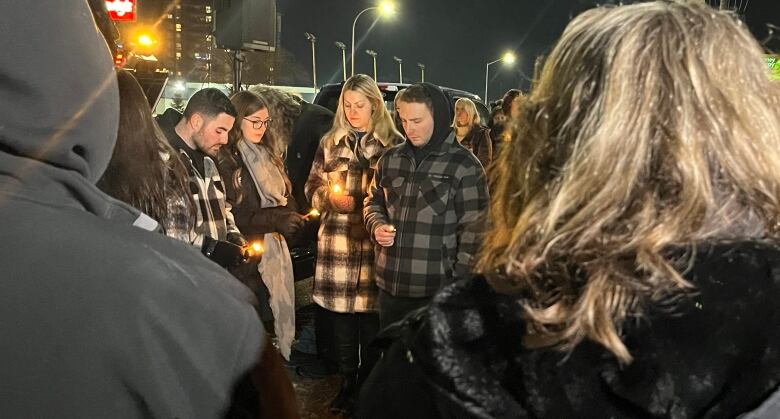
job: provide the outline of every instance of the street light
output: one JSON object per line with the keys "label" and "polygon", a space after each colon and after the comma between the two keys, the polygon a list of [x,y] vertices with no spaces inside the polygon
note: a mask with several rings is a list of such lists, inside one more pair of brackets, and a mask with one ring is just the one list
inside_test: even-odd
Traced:
{"label": "street light", "polygon": [[421,63],[417,63],[417,66],[420,68],[421,72],[421,82],[425,82],[425,65]]}
{"label": "street light", "polygon": [[505,53],[501,58],[497,59],[486,64],[485,87],[485,92],[484,103],[488,106],[488,82],[489,66],[502,60],[507,66],[513,64],[516,60],[515,54],[510,51]]}
{"label": "street light", "polygon": [[312,65],[313,85],[315,92],[317,88],[316,71],[316,56],[315,52],[316,36],[310,33],[305,32],[306,39],[310,41],[311,45],[312,53]]}
{"label": "street light", "polygon": [[343,79],[345,82],[347,77],[346,66],[346,46],[343,42],[336,41],[335,44],[341,51],[342,53],[342,63],[343,75]]}
{"label": "street light", "polygon": [[385,16],[391,16],[395,14],[395,6],[392,2],[384,1],[378,6],[370,7],[363,10],[357,14],[353,22],[352,29],[351,57],[351,75],[354,75],[355,59],[355,32],[356,24],[360,16],[369,11],[373,10],[377,10],[380,17]]}
{"label": "street light", "polygon": [[399,67],[399,83],[403,83],[402,68],[402,64],[403,60],[400,58],[396,56],[394,56],[393,59],[398,63]]}
{"label": "street light", "polygon": [[152,37],[148,34],[141,34],[138,38],[138,42],[140,45],[147,46],[147,47],[153,45],[154,41]]}
{"label": "street light", "polygon": [[365,51],[365,52],[372,57],[373,61],[373,66],[374,80],[378,82],[377,75],[377,62],[376,60],[377,52],[369,49]]}

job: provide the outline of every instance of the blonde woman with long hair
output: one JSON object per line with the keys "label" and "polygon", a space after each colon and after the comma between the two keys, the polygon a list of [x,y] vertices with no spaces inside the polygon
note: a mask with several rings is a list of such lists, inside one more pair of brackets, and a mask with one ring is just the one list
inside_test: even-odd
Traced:
{"label": "blonde woman with long hair", "polygon": [[331,404],[331,410],[349,412],[357,394],[359,382],[370,369],[377,355],[369,350],[369,343],[378,331],[379,325],[376,304],[378,290],[375,283],[373,245],[364,226],[363,217],[363,204],[377,161],[386,149],[400,142],[401,138],[385,105],[376,83],[369,76],[358,74],[345,81],[339,101],[332,129],[323,137],[315,158],[305,191],[314,208],[320,211],[322,219],[318,239],[318,255],[315,271],[313,301],[324,309],[333,324],[340,372],[344,378],[341,390]]}
{"label": "blonde woman with long hair", "polygon": [[493,158],[492,144],[490,134],[490,129],[482,125],[479,113],[473,101],[467,98],[459,98],[455,103],[454,115],[452,126],[455,130],[456,140],[464,147],[470,151],[479,159],[482,165],[486,170]]}
{"label": "blonde woman with long hair", "polygon": [[488,229],[477,266],[481,279],[457,283],[441,292],[427,310],[408,320],[364,387],[360,417],[513,417],[559,418],[596,417],[732,418],[771,402],[780,380],[780,107],[780,84],[770,81],[760,46],[734,16],[714,10],[702,2],[650,2],[618,7],[602,7],[585,12],[570,23],[547,60],[531,95],[523,106],[512,139],[498,157]]}

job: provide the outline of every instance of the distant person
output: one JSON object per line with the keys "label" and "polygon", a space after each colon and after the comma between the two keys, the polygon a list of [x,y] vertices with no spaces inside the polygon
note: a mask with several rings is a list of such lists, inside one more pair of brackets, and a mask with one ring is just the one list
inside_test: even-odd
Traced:
{"label": "distant person", "polygon": [[[321,214],[321,225],[318,236],[318,254],[312,299],[321,308],[334,330],[334,340],[342,383],[340,391],[330,405],[331,412],[352,413],[360,384],[371,370],[378,355],[369,345],[379,330],[379,317],[377,313],[377,289],[374,268],[374,247],[363,221],[364,202],[378,160],[386,150],[402,141],[385,106],[381,93],[373,79],[366,75],[359,74],[349,78],[344,84],[339,100],[333,127],[321,140],[305,190],[307,197]],[[303,375],[306,367],[301,366]]]}
{"label": "distant person", "polygon": [[516,99],[522,97],[523,97],[523,92],[518,89],[511,89],[506,92],[502,99],[501,106],[504,114],[509,120],[519,117],[519,106],[516,105]]}
{"label": "distant person", "polygon": [[190,181],[190,187],[196,209],[195,234],[190,242],[200,249],[205,255],[224,267],[233,268],[243,263],[245,252],[243,248],[247,243],[235,224],[230,206],[226,203],[224,183],[220,176],[215,160],[221,147],[227,144],[228,133],[233,126],[236,115],[236,110],[226,95],[215,88],[206,88],[195,93],[188,101],[183,115],[171,107],[157,118],[158,122],[171,146],[177,151],[177,155],[188,169]]}
{"label": "distant person", "polygon": [[227,412],[243,411],[258,417],[258,402],[237,405],[234,389],[252,387],[251,373],[260,358],[264,338],[247,289],[190,247],[156,233],[157,224],[136,209],[109,196],[94,187],[108,164],[116,141],[120,107],[116,75],[106,42],[98,30],[85,2],[6,2],[0,18],[0,35],[5,41],[0,63],[0,216],[4,221],[0,234],[0,264],[4,275],[0,285],[0,360],[0,373],[5,381],[0,388],[0,411],[4,417],[123,418],[154,417],[168,418],[225,417]]}
{"label": "distant person", "polygon": [[455,130],[455,136],[457,141],[476,156],[482,165],[486,170],[493,157],[490,130],[486,127],[481,125],[480,120],[480,116],[473,101],[467,98],[459,98],[455,103],[455,114],[452,126]]}
{"label": "distant person", "polygon": [[291,195],[292,188],[284,169],[283,157],[287,139],[275,136],[268,128],[275,122],[270,116],[269,108],[258,95],[249,91],[241,91],[230,97],[237,113],[235,122],[229,133],[228,144],[221,149],[219,163],[227,191],[227,199],[237,226],[249,241],[262,241],[264,250],[262,260],[233,273],[257,292],[260,302],[260,314],[268,330],[275,332],[282,355],[286,358],[290,357],[291,346],[295,335],[295,302],[293,268],[288,245],[296,240],[305,222],[304,217],[297,212],[297,205]]}
{"label": "distant person", "polygon": [[518,89],[509,89],[504,95],[500,101],[501,112],[499,114],[503,116],[501,123],[491,127],[491,136],[493,143],[493,151],[497,154],[503,143],[507,141],[514,119],[518,117],[520,112],[519,101],[515,105],[515,100],[523,95],[522,91]]}
{"label": "distant person", "polygon": [[497,143],[500,139],[501,135],[503,135],[504,125],[506,121],[506,117],[501,106],[493,106],[489,116],[489,120],[487,125],[490,130],[490,134],[493,154],[497,157],[498,151],[496,147]]}
{"label": "distant person", "polygon": [[187,242],[191,240],[194,229],[194,203],[190,194],[188,174],[185,167],[175,155],[175,151],[168,144],[154,119],[145,94],[135,77],[128,70],[118,69],[117,74],[119,93],[119,124],[116,144],[107,168],[97,183],[97,187],[108,194],[139,209],[160,223],[166,235]]}
{"label": "distant person", "polygon": [[477,229],[470,228],[487,207],[488,195],[484,171],[478,160],[472,153],[456,144],[447,98],[439,87],[429,83],[413,85],[399,92],[395,100],[399,117],[402,122],[406,138],[405,142],[389,149],[378,162],[369,191],[364,212],[366,228],[376,244],[376,281],[379,288],[379,315],[382,328],[401,319],[409,312],[426,305],[434,294],[442,287],[449,284],[456,278],[469,276],[473,258],[478,248]]}
{"label": "distant person", "polygon": [[[495,165],[499,181],[491,205],[488,239],[482,243],[477,269],[482,276],[443,289],[429,306],[380,338],[389,346],[363,389],[359,418],[458,417],[545,418],[740,418],[776,418],[780,377],[780,225],[780,84],[769,81],[761,49],[742,22],[701,2],[657,2],[591,9],[572,20],[548,58],[520,124]],[[712,68],[730,68],[730,73],[712,72]],[[740,74],[739,87],[734,84],[733,74]]]}

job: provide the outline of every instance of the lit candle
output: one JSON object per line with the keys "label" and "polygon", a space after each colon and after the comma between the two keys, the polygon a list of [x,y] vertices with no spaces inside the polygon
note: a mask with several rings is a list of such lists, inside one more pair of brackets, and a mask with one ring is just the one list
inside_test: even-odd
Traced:
{"label": "lit candle", "polygon": [[304,219],[308,220],[312,218],[315,218],[320,216],[320,212],[316,209],[312,209],[309,213],[304,216]]}
{"label": "lit candle", "polygon": [[254,257],[260,255],[264,252],[264,249],[261,241],[254,241],[248,245],[246,249],[246,253],[248,254],[248,257]]}

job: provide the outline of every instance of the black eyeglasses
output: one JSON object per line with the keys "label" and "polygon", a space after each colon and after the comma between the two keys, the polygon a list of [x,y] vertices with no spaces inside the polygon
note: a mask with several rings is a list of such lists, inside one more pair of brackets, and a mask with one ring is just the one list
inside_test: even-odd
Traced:
{"label": "black eyeglasses", "polygon": [[259,129],[263,127],[267,127],[271,124],[272,120],[271,118],[264,120],[256,120],[258,121],[251,120],[247,118],[242,118],[245,120],[251,123],[252,123],[252,127],[255,129]]}

